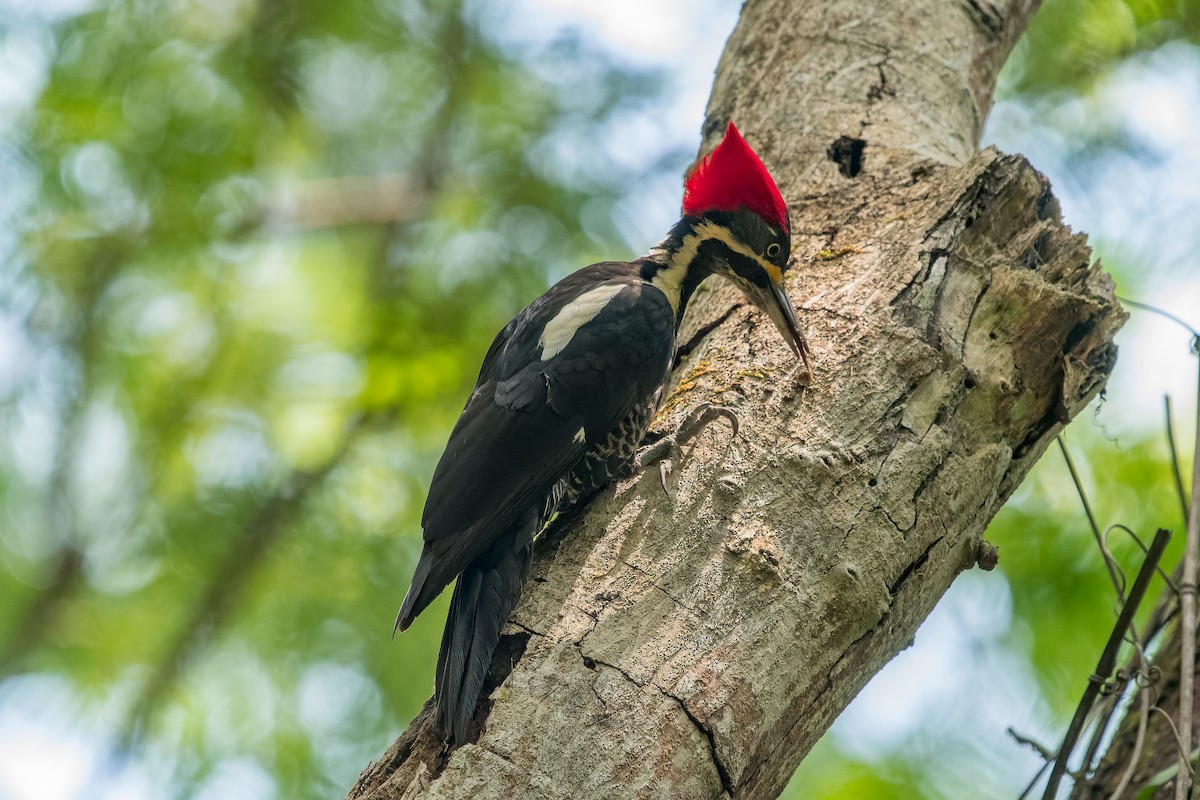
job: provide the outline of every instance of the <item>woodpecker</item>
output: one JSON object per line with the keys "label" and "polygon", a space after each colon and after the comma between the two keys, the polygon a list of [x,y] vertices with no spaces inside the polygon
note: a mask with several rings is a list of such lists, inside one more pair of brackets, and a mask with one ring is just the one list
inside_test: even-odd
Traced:
{"label": "woodpecker", "polygon": [[661,243],[636,261],[595,263],[564,278],[513,318],[495,338],[485,356],[477,381],[435,470],[422,517],[423,549],[394,627],[400,633],[457,577],[437,662],[435,692],[437,729],[450,748],[463,744],[504,622],[514,607],[529,569],[533,540],[559,512],[581,503],[617,476],[630,473],[637,462],[637,449],[654,415],[673,360],[679,326],[690,297],[705,278],[715,273],[731,281],[770,318],[808,370],[808,349],[783,282],[791,248],[787,206],[765,166],[731,121],[720,144],[692,170],[685,184],[682,216]]}

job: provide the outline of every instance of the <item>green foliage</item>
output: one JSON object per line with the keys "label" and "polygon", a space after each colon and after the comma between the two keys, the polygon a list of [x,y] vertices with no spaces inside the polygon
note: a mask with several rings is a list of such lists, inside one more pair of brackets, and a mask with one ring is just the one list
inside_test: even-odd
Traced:
{"label": "green foliage", "polygon": [[[664,91],[660,75],[629,70],[572,39],[518,49],[497,39],[493,8],[458,0],[226,0],[100,0],[79,15],[14,17],[0,28],[0,55],[24,47],[30,100],[0,122],[0,254],[0,509],[0,716],[45,707],[122,756],[131,751],[166,796],[189,796],[233,781],[264,796],[336,798],[412,717],[430,693],[445,597],[395,643],[389,629],[420,547],[419,517],[429,476],[494,331],[552,280],[588,261],[622,255],[611,214],[621,194],[654,176],[630,172],[602,141],[615,123]],[[987,578],[1009,587],[1011,618],[988,644],[1029,665],[1031,701],[1055,731],[1065,723],[1112,623],[1112,590],[1060,458],[1052,451],[988,532],[1001,549],[1001,571]],[[1048,0],[1003,76],[1000,93],[1039,110],[1089,96],[1099,78],[1131,53],[1200,37],[1193,1]],[[910,742],[869,752],[828,736],[794,780],[789,797],[958,797],[1013,781],[979,740],[964,741],[956,725],[926,721]],[[1086,418],[1070,437],[1103,524],[1119,520],[1146,535],[1159,524],[1179,525],[1161,440],[1111,442]],[[1111,130],[1074,130],[1096,152],[1130,144]],[[1114,534],[1113,550],[1132,575],[1137,554],[1127,538]],[[655,165],[658,175],[679,173],[683,157]]]}
{"label": "green foliage", "polygon": [[[994,522],[988,534],[1004,551],[1004,574],[1020,588],[1014,592],[1014,615],[1021,623],[1008,633],[1008,645],[1027,652],[1044,695],[1059,717],[1069,718],[1080,698],[1080,678],[1091,674],[1112,625],[1118,604],[1113,586],[1062,457],[1055,446],[1037,466],[1015,500]],[[1143,440],[1112,453],[1113,444],[1097,432],[1076,427],[1072,429],[1091,446],[1074,449],[1075,457],[1090,450],[1096,457],[1095,469],[1085,469],[1086,491],[1103,528],[1116,521],[1136,532],[1146,545],[1159,525],[1179,532],[1167,550],[1163,564],[1176,564],[1183,550],[1183,525],[1165,446],[1160,439]],[[1130,582],[1140,566],[1142,551],[1124,531],[1114,530],[1105,539]],[[1162,585],[1156,583],[1138,618],[1143,621]]]}
{"label": "green foliage", "polygon": [[1031,95],[1057,91],[1086,92],[1110,70],[1134,53],[1155,49],[1175,40],[1200,44],[1200,3],[1195,0],[1048,0],[1035,17],[1006,67],[1000,95],[1005,96],[1016,93]]}
{"label": "green foliage", "polygon": [[[657,83],[582,48],[510,52],[496,41],[473,7],[448,0],[179,3],[110,0],[79,16],[30,26],[43,40],[48,72],[37,99],[0,141],[28,190],[28,202],[11,212],[22,242],[3,284],[6,315],[19,325],[25,370],[3,390],[0,500],[10,529],[0,545],[0,665],[10,690],[69,704],[71,717],[112,737],[118,758],[128,744],[182,796],[247,763],[269,776],[279,797],[338,796],[419,708],[430,692],[441,610],[433,609],[397,643],[388,634],[420,546],[419,515],[429,474],[494,332],[549,282],[597,254],[620,254],[611,225],[598,224],[636,177],[608,160],[598,142],[605,120],[650,96]],[[565,151],[594,153],[582,179],[546,145],[552,139]]]}

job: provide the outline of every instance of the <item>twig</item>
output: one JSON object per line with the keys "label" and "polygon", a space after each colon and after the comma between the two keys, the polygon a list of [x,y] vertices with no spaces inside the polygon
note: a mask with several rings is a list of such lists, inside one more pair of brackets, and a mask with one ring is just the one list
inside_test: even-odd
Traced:
{"label": "twig", "polygon": [[1123,304],[1142,310],[1154,313],[1179,325],[1189,331],[1194,339],[1200,339],[1200,332],[1195,328],[1181,318],[1173,314],[1155,306],[1137,301],[1117,296],[1117,300]]}
{"label": "twig", "polygon": [[1017,800],[1026,800],[1037,784],[1045,772],[1050,766],[1052,762],[1048,757],[1018,797]]}
{"label": "twig", "polygon": [[1119,570],[1103,541],[1103,536],[1100,529],[1063,436],[1059,435],[1056,439],[1082,504],[1097,544],[1103,557],[1115,589],[1120,600],[1124,600],[1124,582]]}
{"label": "twig", "polygon": [[1138,691],[1140,706],[1138,725],[1133,752],[1130,757],[1128,765],[1111,797],[1111,800],[1119,800],[1131,781],[1139,762],[1144,744],[1150,711],[1149,698],[1149,690]]}
{"label": "twig", "polygon": [[[1079,774],[1090,777],[1094,774],[1093,764],[1100,746],[1104,741],[1107,731],[1124,696],[1124,692],[1115,692],[1105,697],[1098,706],[1097,719],[1093,727],[1088,746],[1081,761]],[[1075,787],[1072,791],[1071,797],[1075,798],[1082,785],[1077,782]],[[1137,657],[1136,650],[1131,662],[1137,663]]]}
{"label": "twig", "polygon": [[[1184,758],[1186,754],[1182,749],[1179,731],[1174,722],[1168,713],[1160,707],[1154,706],[1150,710],[1157,713],[1162,717],[1172,734],[1172,738],[1176,746],[1177,753],[1180,759]],[[1178,763],[1170,769],[1178,770]]]}
{"label": "twig", "polygon": [[1086,688],[1060,747],[1043,796],[1043,800],[1053,800],[1062,777],[1066,770],[1066,764],[1097,696],[1106,684],[1112,672],[1126,632],[1154,574],[1170,536],[1170,532],[1160,528],[1156,533],[1115,625]]}
{"label": "twig", "polygon": [[1051,762],[1055,757],[1055,753],[1041,743],[1031,737],[1020,733],[1011,726],[1007,728],[1007,734],[1019,744],[1026,746],[1034,750],[1045,762]]}
{"label": "twig", "polygon": [[1178,455],[1174,434],[1173,423],[1172,403],[1169,395],[1164,395],[1164,409],[1166,429],[1166,435],[1177,492],[1182,511],[1182,519],[1186,522],[1188,515],[1188,502],[1182,479],[1180,461]]}
{"label": "twig", "polygon": [[[1150,614],[1140,635],[1133,625],[1127,640],[1134,646],[1122,669],[1137,680],[1138,688],[1145,688],[1140,679],[1152,680],[1142,666],[1148,663],[1145,651],[1164,626],[1170,615],[1167,609],[1178,595],[1176,586],[1178,579],[1178,569],[1174,577],[1167,575],[1160,566],[1156,573],[1166,582],[1166,587]],[[1089,744],[1081,763],[1080,769],[1082,774],[1091,776],[1097,752],[1104,741],[1106,733],[1124,696],[1124,691],[1108,695],[1098,707],[1097,720],[1092,729]],[[1125,525],[1117,523],[1105,530],[1105,539],[1115,528],[1126,532],[1145,555],[1149,549],[1134,532]],[[1157,668],[1150,666],[1149,671],[1154,672]],[[1071,796],[1076,797],[1075,790]]]}
{"label": "twig", "polygon": [[[1126,534],[1141,551],[1144,555],[1148,553],[1149,548],[1132,529],[1121,523],[1114,523],[1104,530],[1104,540],[1106,547],[1109,535],[1114,531],[1120,531]],[[1167,574],[1160,566],[1156,571],[1159,576],[1165,583],[1170,595],[1178,595],[1178,574],[1172,576]],[[1131,642],[1140,641],[1148,641],[1147,637],[1138,637],[1135,631],[1130,640]]]}
{"label": "twig", "polygon": [[1175,790],[1175,800],[1186,800],[1191,783],[1190,754],[1192,746],[1196,644],[1196,602],[1197,562],[1200,557],[1200,385],[1197,387],[1197,417],[1191,495],[1187,518],[1187,528],[1184,559],[1182,566],[1182,578],[1179,589],[1181,610],[1181,659],[1179,732],[1181,745],[1180,767]]}
{"label": "twig", "polygon": [[[1178,607],[1179,592],[1177,586],[1181,579],[1183,564],[1180,563],[1170,578],[1159,568],[1159,573],[1167,583],[1168,590],[1162,594],[1146,622],[1140,641],[1126,663],[1125,670],[1136,676],[1140,673],[1140,665],[1147,662],[1143,650],[1163,629]],[[1121,694],[1113,694],[1104,700],[1081,766],[1082,774],[1088,774],[1107,730],[1121,702]],[[1174,432],[1172,403],[1169,395],[1164,395],[1165,431],[1177,493],[1185,523],[1188,517],[1188,503],[1183,485],[1180,463]],[[1145,691],[1139,693],[1143,709],[1140,714],[1138,732],[1129,767],[1112,797],[1117,798],[1125,789],[1140,758],[1140,748],[1147,720]],[[1195,336],[1197,332],[1184,321],[1160,309],[1141,303],[1118,298],[1129,305],[1158,314],[1182,326]],[[1123,526],[1119,526],[1129,532],[1142,550],[1147,550],[1134,534]],[[1171,724],[1178,745],[1178,733]],[[1087,511],[1087,500],[1080,494]],[[1029,789],[1037,782],[1036,776]],[[1193,341],[1193,348],[1196,349],[1197,341]]]}

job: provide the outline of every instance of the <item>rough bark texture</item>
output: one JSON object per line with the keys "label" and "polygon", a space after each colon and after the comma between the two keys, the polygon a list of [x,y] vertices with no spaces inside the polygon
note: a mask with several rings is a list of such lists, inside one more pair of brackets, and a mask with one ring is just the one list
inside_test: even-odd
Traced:
{"label": "rough bark texture", "polygon": [[1082,238],[1064,227],[1046,181],[1021,158],[976,149],[996,73],[1037,4],[1028,0],[997,7],[983,0],[879,0],[873,3],[750,0],[722,58],[704,131],[710,148],[731,116],[774,173],[792,209],[794,266],[789,281],[815,354],[815,379],[809,387],[770,322],[718,282],[694,302],[680,340],[688,344],[657,425],[668,430],[702,400],[733,406],[742,422],[736,438],[724,421],[713,422],[686,447],[663,492],[655,469],[600,496],[579,520],[545,542],[494,669],[499,685],[484,703],[477,740],[443,759],[422,715],[350,792],[352,798],[440,798],[775,797],[804,755],[872,675],[905,646],[957,573],[996,556],[981,540],[986,525],[1064,424],[1099,391],[1114,362],[1113,334],[1124,318]]}

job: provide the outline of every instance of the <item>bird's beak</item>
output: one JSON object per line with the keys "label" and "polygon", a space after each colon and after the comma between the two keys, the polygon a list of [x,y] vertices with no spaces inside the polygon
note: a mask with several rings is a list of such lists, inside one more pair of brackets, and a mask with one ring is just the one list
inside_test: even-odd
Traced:
{"label": "bird's beak", "polygon": [[796,313],[782,281],[772,281],[769,289],[763,293],[768,295],[762,305],[792,350],[803,362],[808,378],[811,379],[812,373],[808,358],[809,349],[805,338],[799,327]]}

